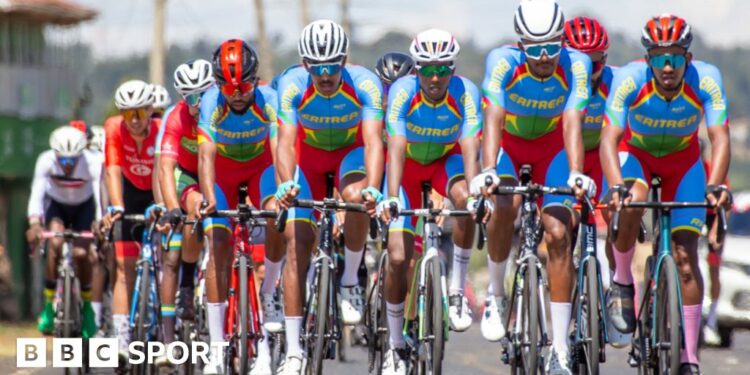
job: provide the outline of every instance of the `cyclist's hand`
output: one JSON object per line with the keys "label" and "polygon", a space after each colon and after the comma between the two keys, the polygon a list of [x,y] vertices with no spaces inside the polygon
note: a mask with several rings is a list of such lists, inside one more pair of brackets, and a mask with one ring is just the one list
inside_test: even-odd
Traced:
{"label": "cyclist's hand", "polygon": [[[433,208],[437,209],[441,209],[441,210],[445,208],[445,198],[440,195],[433,190],[430,199],[432,200],[433,204]],[[445,216],[438,216],[435,220],[437,225],[441,227],[442,228],[445,218]]]}
{"label": "cyclist's hand", "polygon": [[616,185],[611,188],[612,193],[611,194],[611,199],[609,202],[609,206],[610,210],[615,211],[620,211],[622,208],[620,200],[623,193],[625,196],[623,202],[626,204],[632,201],[632,197],[627,188],[622,185]]}
{"label": "cyclist's hand", "polygon": [[577,199],[581,200],[584,194],[591,198],[595,197],[597,189],[596,184],[590,177],[586,175],[576,171],[572,171],[569,175],[567,182],[568,186],[574,190]]}
{"label": "cyclist's hand", "polygon": [[[476,196],[482,194],[488,197],[490,196],[489,192],[493,191],[499,184],[500,180],[495,170],[490,170],[481,173],[473,178],[470,183],[470,194]],[[487,185],[488,178],[491,183],[489,187]]]}
{"label": "cyclist's hand", "polygon": [[362,189],[361,194],[363,200],[369,216],[373,218],[377,217],[377,205],[383,201],[383,195],[379,190],[371,186],[369,186],[364,189]]}
{"label": "cyclist's hand", "polygon": [[275,194],[275,197],[278,203],[278,206],[282,209],[288,209],[292,204],[294,200],[298,194],[300,189],[300,185],[293,180],[289,180],[284,182],[279,185]]}
{"label": "cyclist's hand", "polygon": [[159,204],[150,204],[145,211],[145,219],[148,221],[152,221],[157,220],[161,217],[162,213],[166,211],[166,209],[163,205]]}
{"label": "cyclist's hand", "polygon": [[[484,215],[482,218],[482,223],[486,224],[490,220],[491,216],[494,211],[494,205],[490,199],[484,199]],[[469,197],[467,204],[467,209],[472,213],[472,217],[476,220],[476,216],[478,208],[479,208],[480,200],[478,200],[473,197]]]}
{"label": "cyclist's hand", "polygon": [[400,201],[398,197],[391,197],[379,203],[377,210],[380,217],[381,215],[381,220],[386,223],[389,223],[397,218],[393,216],[394,213],[391,211],[392,207],[395,207],[395,214],[399,212],[401,208]]}
{"label": "cyclist's hand", "polygon": [[29,229],[26,232],[26,237],[27,241],[31,247],[33,249],[37,247],[41,241],[43,230],[43,226],[39,223],[35,223],[30,225]]}
{"label": "cyclist's hand", "polygon": [[117,206],[111,206],[107,208],[107,213],[102,219],[103,231],[109,231],[112,227],[116,221],[121,219],[124,212],[124,208]]}
{"label": "cyclist's hand", "polygon": [[216,211],[216,202],[215,198],[207,198],[199,203],[198,209],[196,211],[201,218],[208,216]]}
{"label": "cyclist's hand", "polygon": [[723,185],[708,185],[706,191],[706,197],[709,203],[716,209],[723,206],[727,210],[731,208],[731,201],[727,186]]}

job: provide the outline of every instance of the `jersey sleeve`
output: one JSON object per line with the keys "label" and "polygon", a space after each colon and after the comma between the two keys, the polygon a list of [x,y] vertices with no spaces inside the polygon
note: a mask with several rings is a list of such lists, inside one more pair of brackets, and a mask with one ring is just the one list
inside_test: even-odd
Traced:
{"label": "jersey sleeve", "polygon": [[160,156],[171,159],[177,160],[179,153],[179,146],[181,142],[182,134],[182,126],[180,113],[173,111],[165,121],[163,121],[160,127],[161,138],[157,138],[157,149],[161,149]]}
{"label": "jersey sleeve", "polygon": [[215,142],[216,136],[216,125],[223,116],[223,107],[220,102],[220,93],[218,87],[214,86],[203,95],[200,106],[199,120],[198,121],[197,142],[199,145],[208,141]]}
{"label": "jersey sleeve", "polygon": [[513,62],[510,48],[502,47],[491,51],[486,58],[486,64],[484,77],[482,85],[482,92],[484,97],[488,102],[497,106],[505,108],[505,87],[513,72]]}
{"label": "jersey sleeve", "polygon": [[295,68],[283,75],[279,80],[277,93],[278,97],[277,114],[277,120],[279,125],[289,125],[296,126],[298,122],[297,119],[297,110],[304,88],[299,78],[298,80],[299,70]]}
{"label": "jersey sleeve", "polygon": [[636,79],[638,78],[634,73],[634,69],[632,65],[616,70],[613,78],[610,93],[607,99],[603,126],[615,125],[622,128],[626,127],[629,108],[637,93],[637,86]]}
{"label": "jersey sleeve", "polygon": [[383,90],[381,82],[375,74],[362,67],[356,70],[357,75],[354,81],[359,99],[362,103],[362,120],[382,120],[384,115],[382,103],[383,99]]}
{"label": "jersey sleeve", "polygon": [[48,182],[49,175],[49,171],[54,161],[53,156],[50,152],[44,152],[38,157],[35,168],[27,210],[27,218],[35,217],[44,218],[44,204],[45,188]]}
{"label": "jersey sleeve", "polygon": [[576,52],[570,52],[568,56],[570,57],[570,73],[569,82],[571,82],[570,89],[570,93],[566,102],[565,110],[573,109],[579,111],[583,111],[586,107],[589,101],[591,94],[591,88],[590,79],[592,66],[590,58],[584,54]]}
{"label": "jersey sleeve", "polygon": [[413,88],[415,77],[408,76],[399,79],[391,86],[389,90],[387,111],[386,120],[386,131],[388,136],[406,136],[406,115],[408,111],[410,102],[414,94]]}
{"label": "jersey sleeve", "polygon": [[168,107],[165,111],[163,117],[162,115],[163,120],[160,124],[158,133],[157,134],[155,150],[154,155],[158,157],[161,153],[161,145],[165,130],[167,122],[173,111],[175,105]]}
{"label": "jersey sleeve", "polygon": [[102,166],[100,158],[95,152],[85,151],[84,156],[86,158],[89,169],[89,174],[92,179],[92,188],[95,204],[95,219],[100,220],[102,216],[102,199],[101,195],[102,185]]}
{"label": "jersey sleeve", "polygon": [[703,106],[705,114],[705,119],[707,127],[718,126],[728,126],[728,104],[720,72],[715,66],[703,63],[699,71],[700,83],[699,81],[700,96]]}
{"label": "jersey sleeve", "polygon": [[467,79],[461,77],[464,87],[464,91],[460,99],[463,113],[463,119],[462,130],[460,140],[462,140],[468,137],[478,138],[482,128],[482,115],[479,109],[480,99],[478,88],[473,83]]}
{"label": "jersey sleeve", "polygon": [[122,141],[120,135],[120,124],[113,121],[109,121],[105,126],[105,166],[122,166],[122,165],[124,159],[122,147]]}

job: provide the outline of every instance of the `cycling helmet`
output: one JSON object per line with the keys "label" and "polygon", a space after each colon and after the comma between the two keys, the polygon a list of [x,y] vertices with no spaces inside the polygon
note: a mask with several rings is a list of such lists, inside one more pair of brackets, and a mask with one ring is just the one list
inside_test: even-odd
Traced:
{"label": "cycling helmet", "polygon": [[298,52],[301,57],[308,60],[316,62],[329,61],[345,57],[347,54],[349,41],[342,27],[333,21],[332,20],[317,20],[311,23],[304,28],[301,34],[298,46]]}
{"label": "cycling helmet", "polygon": [[403,77],[412,73],[415,68],[415,62],[409,55],[398,52],[389,52],[378,59],[376,64],[375,71],[380,80],[387,84],[391,84],[399,78]]}
{"label": "cycling helmet", "polygon": [[684,19],[674,15],[668,14],[662,14],[662,15],[651,18],[643,28],[641,42],[644,47],[648,50],[657,47],[667,47],[675,45],[679,46],[687,50],[690,46],[693,38],[690,25]]}
{"label": "cycling helmet", "polygon": [[606,29],[595,19],[586,17],[578,17],[566,22],[564,27],[565,33],[565,38],[567,45],[584,53],[601,52],[606,52],[610,43]]}
{"label": "cycling helmet", "polygon": [[564,16],[562,10],[555,0],[521,0],[514,17],[514,24],[515,30],[519,37],[534,42],[539,42],[549,40],[561,36],[564,28]]}
{"label": "cycling helmet", "polygon": [[78,157],[87,146],[87,141],[84,133],[74,127],[67,125],[63,125],[52,132],[50,136],[50,146],[55,152],[58,157]]}
{"label": "cycling helmet", "polygon": [[185,96],[192,94],[199,94],[203,92],[213,85],[215,81],[212,71],[211,65],[208,61],[201,59],[195,59],[179,65],[174,72],[174,87],[180,95]]}
{"label": "cycling helmet", "polygon": [[434,62],[448,62],[453,63],[460,52],[460,45],[450,33],[446,31],[438,29],[429,29],[418,34],[412,42],[410,46],[410,53],[415,62],[418,67],[421,63]]}
{"label": "cycling helmet", "polygon": [[236,85],[242,82],[250,82],[255,79],[258,68],[258,56],[255,50],[242,40],[236,39],[231,39],[223,42],[214,52],[212,62],[213,73],[216,82],[221,85],[229,83]]}
{"label": "cycling helmet", "polygon": [[89,149],[100,151],[103,151],[104,149],[106,135],[105,134],[105,130],[103,126],[97,125],[92,125],[90,128],[93,134],[92,138],[89,142]]}
{"label": "cycling helmet", "polygon": [[121,110],[139,108],[153,105],[153,86],[141,80],[132,80],[124,83],[117,88],[115,95],[115,104],[117,108]]}
{"label": "cycling helmet", "polygon": [[165,110],[171,103],[171,98],[166,88],[158,84],[152,84],[153,88],[153,107],[156,109]]}
{"label": "cycling helmet", "polygon": [[67,124],[77,129],[85,134],[87,140],[91,140],[93,136],[93,134],[90,127],[88,126],[84,120],[72,120]]}

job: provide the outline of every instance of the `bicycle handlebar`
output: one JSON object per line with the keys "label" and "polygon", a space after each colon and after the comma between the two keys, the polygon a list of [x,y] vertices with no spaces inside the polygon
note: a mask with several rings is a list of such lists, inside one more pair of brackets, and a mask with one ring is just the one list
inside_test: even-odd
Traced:
{"label": "bicycle handlebar", "polygon": [[[363,213],[367,213],[367,209],[365,205],[356,203],[349,203],[330,198],[326,198],[323,200],[299,199],[295,199],[290,207],[309,208],[324,211],[343,211]],[[285,228],[286,222],[288,215],[288,210],[283,209],[273,215],[276,220],[275,224],[277,232],[283,232]],[[369,225],[369,233],[371,238],[375,239],[380,230],[380,226],[377,220],[371,218]]]}
{"label": "bicycle handlebar", "polygon": [[461,217],[470,216],[471,212],[467,210],[434,209],[421,208],[419,209],[407,209],[399,211],[399,216],[414,216],[426,218],[434,218],[439,216],[452,217]]}
{"label": "bicycle handlebar", "polygon": [[44,239],[59,238],[63,238],[67,240],[80,239],[94,239],[95,237],[93,233],[89,231],[84,231],[78,232],[70,230],[66,230],[61,232],[53,231],[42,231],[42,238]]}

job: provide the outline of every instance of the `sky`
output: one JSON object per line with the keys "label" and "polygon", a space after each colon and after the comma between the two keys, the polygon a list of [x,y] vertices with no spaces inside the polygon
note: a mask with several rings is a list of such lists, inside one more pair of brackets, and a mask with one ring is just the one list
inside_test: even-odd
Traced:
{"label": "sky", "polygon": [[[512,19],[518,0],[351,0],[351,20],[355,26],[354,38],[365,42],[375,40],[389,30],[397,30],[412,34],[431,27],[443,28],[453,33],[459,40],[472,39],[482,46],[489,47],[503,39],[514,36]],[[739,45],[750,46],[750,26],[740,15],[750,15],[750,0],[558,0],[567,18],[583,13],[597,17],[609,30],[622,32],[636,40],[640,35],[640,30],[650,16],[670,12],[684,17],[705,40],[716,45],[725,46]],[[82,41],[92,45],[95,58],[102,59],[127,56],[150,50],[152,37],[153,0],[72,0],[99,10],[99,17],[82,25],[78,33]],[[187,44],[202,39],[213,41],[256,35],[254,0],[167,0],[166,35],[168,44]],[[268,35],[280,35],[285,46],[295,44],[303,25],[297,8],[299,0],[264,0]],[[327,18],[337,21],[341,20],[338,0],[308,0],[310,4],[310,19]]]}

